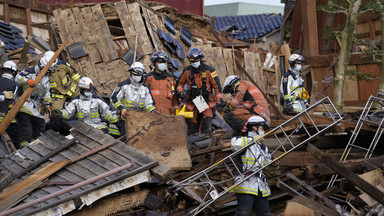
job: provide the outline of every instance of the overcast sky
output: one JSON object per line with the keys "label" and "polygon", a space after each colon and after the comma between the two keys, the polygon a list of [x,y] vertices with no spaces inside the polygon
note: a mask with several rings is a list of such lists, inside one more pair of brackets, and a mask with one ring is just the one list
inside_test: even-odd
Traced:
{"label": "overcast sky", "polygon": [[281,0],[204,0],[204,5],[206,6],[210,5],[223,4],[230,3],[241,2],[252,3],[259,4],[274,5],[279,6],[283,6],[285,5],[281,3],[280,4]]}

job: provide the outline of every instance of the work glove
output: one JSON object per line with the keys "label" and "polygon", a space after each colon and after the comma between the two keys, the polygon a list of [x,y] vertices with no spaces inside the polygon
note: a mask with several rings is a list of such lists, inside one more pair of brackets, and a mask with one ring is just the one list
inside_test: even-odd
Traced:
{"label": "work glove", "polygon": [[182,99],[185,99],[187,95],[185,91],[182,91],[178,93],[178,97]]}
{"label": "work glove", "polygon": [[60,110],[58,110],[54,109],[53,112],[53,116],[59,118],[61,118],[62,114]]}
{"label": "work glove", "polygon": [[28,86],[32,88],[36,86],[35,85],[34,80],[30,79],[28,79],[27,82]]}
{"label": "work glove", "polygon": [[124,118],[126,118],[129,114],[127,109],[123,109],[121,112],[121,116]]}
{"label": "work glove", "polygon": [[3,92],[4,94],[5,99],[13,99],[14,95],[15,94],[11,91],[5,91]]}
{"label": "work glove", "polygon": [[48,114],[51,119],[53,115],[53,111],[51,107],[45,107],[44,114]]}
{"label": "work glove", "polygon": [[231,111],[230,107],[228,105],[223,108],[224,113],[227,113]]}
{"label": "work glove", "polygon": [[285,105],[285,108],[286,112],[290,113],[294,112],[294,109],[292,103],[289,103]]}

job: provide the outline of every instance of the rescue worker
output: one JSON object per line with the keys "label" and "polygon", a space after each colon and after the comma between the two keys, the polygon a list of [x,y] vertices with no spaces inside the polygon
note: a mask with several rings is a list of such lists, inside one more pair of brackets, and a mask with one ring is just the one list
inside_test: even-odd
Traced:
{"label": "rescue worker", "polygon": [[[80,75],[73,69],[70,64],[62,60],[59,60],[56,69],[52,71],[48,74],[50,81],[51,85],[52,103],[52,108],[56,110],[63,109],[64,103],[70,99],[79,96],[79,91],[78,84],[80,79]],[[60,130],[61,123],[61,119],[57,118],[53,116],[50,122],[50,128],[56,131]],[[48,51],[44,54],[53,56],[55,52]]]}
{"label": "rescue worker", "polygon": [[[216,72],[214,68],[205,64],[202,60],[204,56],[202,52],[199,48],[192,48],[187,55],[187,57],[191,64],[184,69],[179,81],[177,89],[179,98],[185,101],[187,110],[193,111],[193,118],[189,119],[186,119],[188,128],[188,134],[198,133],[201,126],[201,133],[207,133],[212,132],[212,120],[214,116],[213,110],[216,106],[216,103],[220,104],[220,107],[224,107],[223,96],[221,92],[221,86]],[[200,112],[193,101],[193,100],[197,98],[208,105],[208,108]],[[187,89],[185,92],[184,85],[187,84]]]}
{"label": "rescue worker", "polygon": [[308,93],[303,94],[304,90],[306,92],[304,88],[304,79],[302,78],[301,65],[304,61],[304,59],[301,55],[293,54],[289,57],[288,62],[290,66],[288,70],[284,75],[281,82],[280,90],[284,98],[284,103],[285,111],[287,115],[294,115],[305,110],[308,104]]}
{"label": "rescue worker", "polygon": [[[45,130],[46,125],[44,118],[44,114],[48,114],[52,118],[52,102],[50,90],[50,83],[49,78],[46,74],[36,86],[34,81],[41,71],[50,60],[53,57],[49,55],[44,55],[39,61],[35,67],[28,68],[17,74],[15,80],[19,87],[18,90],[18,94],[20,95],[29,87],[36,87],[22,107],[17,115],[17,118],[19,122],[20,130],[20,143],[22,147],[29,143],[33,140],[38,138]],[[49,68],[47,73],[54,71],[57,64],[57,58]]]}
{"label": "rescue worker", "polygon": [[118,124],[119,128],[121,128],[119,132],[121,136],[125,134],[125,127],[124,120],[128,114],[128,110],[132,110],[148,112],[155,112],[156,110],[153,100],[148,87],[143,83],[145,71],[144,65],[139,62],[134,62],[129,69],[130,74],[130,78],[123,82],[124,84],[120,86],[116,87],[112,95],[112,101],[117,112],[123,117]]}
{"label": "rescue worker", "polygon": [[91,126],[98,129],[103,131],[105,133],[109,133],[107,124],[101,120],[104,119],[110,124],[117,123],[118,119],[115,113],[111,111],[109,106],[98,96],[93,96],[93,83],[91,79],[87,77],[84,77],[79,80],[80,95],[72,100],[66,105],[64,109],[60,110],[54,110],[54,116],[62,118],[69,119],[76,114],[77,120],[82,121]]}
{"label": "rescue worker", "polygon": [[229,93],[233,96],[230,101],[230,106],[224,107],[224,120],[231,128],[235,130],[235,134],[240,135],[245,129],[245,125],[249,118],[255,115],[261,116],[266,122],[270,123],[270,112],[268,108],[266,100],[260,90],[254,85],[246,80],[242,80],[238,77],[234,75],[230,75],[225,79],[223,89],[223,93]]}
{"label": "rescue worker", "polygon": [[175,111],[178,107],[177,95],[176,97],[175,91],[176,81],[172,74],[167,71],[168,65],[167,63],[169,58],[168,54],[160,51],[155,51],[152,55],[150,60],[154,66],[154,70],[148,74],[145,78],[145,84],[149,87],[152,96],[155,102],[155,106],[159,113],[164,114],[175,114]]}
{"label": "rescue worker", "polygon": [[[0,123],[2,121],[12,106],[13,101],[14,103],[15,96],[17,92],[17,86],[15,82],[15,77],[17,73],[17,68],[16,64],[12,61],[6,61],[2,67],[2,73],[0,79]],[[14,118],[6,130],[12,141],[17,149],[21,148],[20,147],[19,134],[19,128],[18,124]]]}
{"label": "rescue worker", "polygon": [[[268,196],[271,195],[271,192],[264,174],[261,170],[255,173],[259,169],[264,167],[274,160],[272,155],[267,147],[260,141],[245,150],[241,156],[241,163],[235,163],[241,173],[235,178],[235,184],[239,183],[244,178],[250,177],[231,191],[236,193],[237,201],[237,208],[234,215],[237,216],[251,216],[253,209],[256,213],[256,215],[264,215],[262,216],[272,215],[269,209]],[[247,136],[237,137],[233,137],[231,140],[231,147],[234,152],[250,144],[255,140],[264,135],[264,130],[267,130],[269,123],[259,116],[251,116],[246,123]]]}

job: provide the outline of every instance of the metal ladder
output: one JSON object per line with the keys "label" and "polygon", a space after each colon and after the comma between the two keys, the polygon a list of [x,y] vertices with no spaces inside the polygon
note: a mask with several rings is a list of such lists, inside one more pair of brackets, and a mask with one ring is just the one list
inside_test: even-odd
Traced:
{"label": "metal ladder", "polygon": [[[311,106],[306,110],[298,114],[272,130],[250,143],[246,146],[232,153],[223,159],[211,165],[200,172],[172,186],[175,192],[182,190],[185,186],[194,186],[199,185],[204,187],[206,191],[205,195],[200,201],[200,205],[189,212],[188,215],[196,215],[213,203],[218,199],[254,175],[274,162],[278,160],[297,148],[308,142],[328,129],[334,126],[342,120],[342,118],[328,97],[326,97]],[[252,173],[246,175],[233,173],[230,167],[234,167],[237,173],[241,173],[235,163],[235,157],[244,153],[244,151],[269,136],[273,136],[276,140],[279,146],[272,152],[272,154],[278,150],[284,151],[281,155],[268,163],[264,164],[258,164],[260,168]],[[309,111],[321,105],[326,109],[326,116],[329,116],[331,120],[329,124],[322,128],[318,126],[309,114]],[[209,175],[213,170],[223,169],[222,173],[229,173],[230,179],[217,182],[213,180]],[[224,190],[217,187],[236,178],[237,181],[231,186],[224,189]],[[300,141],[291,137],[300,131],[305,133],[300,138]],[[329,109],[326,104],[331,104]],[[305,126],[305,123],[310,124],[310,126]],[[266,157],[263,153],[262,157]],[[288,146],[284,146],[285,143]],[[256,145],[260,149],[259,145]]]}
{"label": "metal ladder", "polygon": [[[347,158],[352,148],[360,149],[366,152],[364,159],[365,158],[370,158],[372,155],[384,131],[384,118],[378,119],[371,119],[375,116],[370,115],[370,111],[374,103],[380,103],[384,108],[384,94],[379,94],[375,97],[371,95],[364,108],[362,114],[361,114],[354,130],[339,161],[345,161]],[[355,143],[358,136],[361,130],[364,125],[377,126],[377,129],[374,136],[368,148],[365,147],[356,143]],[[336,174],[332,176],[330,181],[327,187],[328,188],[332,187],[337,179],[338,175]],[[364,142],[364,144],[366,143],[368,142]],[[360,143],[363,144],[363,142]]]}

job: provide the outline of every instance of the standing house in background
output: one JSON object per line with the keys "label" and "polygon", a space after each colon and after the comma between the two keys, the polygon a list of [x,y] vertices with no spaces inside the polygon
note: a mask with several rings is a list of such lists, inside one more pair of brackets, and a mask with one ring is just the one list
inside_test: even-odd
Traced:
{"label": "standing house in background", "polygon": [[[316,10],[316,6],[327,4],[329,1],[321,0],[296,0],[298,1],[286,0],[285,7],[282,40],[288,42],[291,49],[302,55],[308,60],[305,62],[311,66],[311,73],[306,73],[305,78],[308,84],[307,89],[315,89],[311,96],[320,99],[327,96],[333,97],[334,88],[333,77],[337,58],[340,51],[340,39],[331,37],[330,32],[324,29],[331,28],[343,27],[346,19],[343,14],[329,14],[325,12]],[[364,105],[371,95],[375,95],[381,80],[374,80],[370,82],[352,80],[356,77],[347,76],[344,87],[349,89],[345,93],[345,105],[360,106]],[[368,13],[359,17],[359,21],[356,29],[355,36],[360,39],[370,41],[377,41],[381,39],[381,31],[379,18],[376,14]],[[351,53],[349,69],[364,73],[369,73],[380,76],[381,72],[380,68],[377,64],[369,62],[365,60],[362,51],[358,45],[354,44]],[[363,0],[364,5],[368,0]]]}

